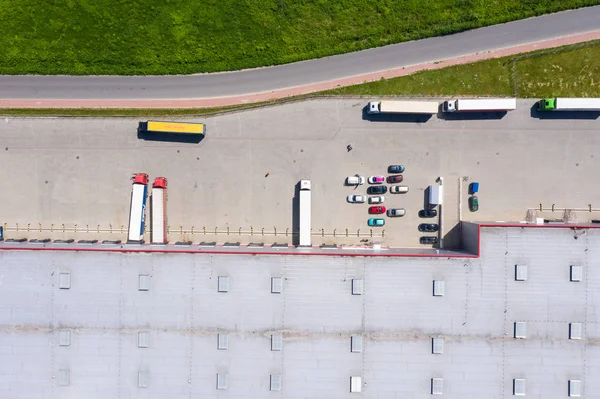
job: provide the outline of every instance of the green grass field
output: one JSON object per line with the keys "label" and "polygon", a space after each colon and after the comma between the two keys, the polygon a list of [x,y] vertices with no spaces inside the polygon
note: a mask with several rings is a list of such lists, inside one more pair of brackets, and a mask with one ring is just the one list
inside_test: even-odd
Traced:
{"label": "green grass field", "polygon": [[600,0],[353,0],[221,0],[191,1],[187,0],[0,0],[0,74],[118,74],[122,75],[177,74],[231,70],[290,62],[363,49],[407,40],[439,35],[582,6],[600,4]]}

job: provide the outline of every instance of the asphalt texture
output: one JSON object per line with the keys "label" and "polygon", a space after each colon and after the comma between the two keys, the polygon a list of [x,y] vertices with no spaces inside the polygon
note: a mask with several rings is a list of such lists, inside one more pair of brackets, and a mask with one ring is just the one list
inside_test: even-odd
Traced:
{"label": "asphalt texture", "polygon": [[232,72],[183,76],[158,76],[136,77],[102,76],[0,76],[0,98],[7,99],[190,99],[213,98],[267,92],[355,76],[500,49],[588,32],[600,29],[600,5],[463,32],[458,34],[403,43],[357,52],[279,66]]}

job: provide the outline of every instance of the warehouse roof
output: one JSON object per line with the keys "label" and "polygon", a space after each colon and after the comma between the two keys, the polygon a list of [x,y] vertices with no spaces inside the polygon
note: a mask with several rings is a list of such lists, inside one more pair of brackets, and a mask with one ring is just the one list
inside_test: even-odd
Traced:
{"label": "warehouse roof", "polygon": [[284,397],[354,397],[358,390],[369,397],[423,397],[435,392],[451,398],[509,396],[524,389],[528,397],[565,397],[569,389],[600,393],[600,380],[592,377],[600,371],[600,307],[594,306],[600,281],[600,269],[593,267],[600,259],[600,232],[590,229],[482,228],[481,258],[406,258],[315,256],[190,254],[41,251],[0,251],[0,307],[4,316],[0,333],[4,372],[0,373],[0,397],[76,396],[89,398],[126,397],[264,397],[277,390]]}

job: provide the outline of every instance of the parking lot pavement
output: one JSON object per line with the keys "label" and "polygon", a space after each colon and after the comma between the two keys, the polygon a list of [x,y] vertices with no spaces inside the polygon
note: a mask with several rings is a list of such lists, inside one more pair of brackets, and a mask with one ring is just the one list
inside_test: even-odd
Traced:
{"label": "parking lot pavement", "polygon": [[[17,223],[22,231],[29,223],[30,233],[49,237],[46,228],[73,230],[101,228],[102,232],[85,234],[124,239],[117,226],[127,226],[132,172],[168,177],[168,220],[171,227],[170,240],[264,242],[292,242],[290,234],[295,226],[293,214],[296,185],[300,179],[312,179],[312,219],[314,244],[331,243],[357,244],[364,238],[391,246],[418,247],[418,211],[424,207],[425,189],[441,175],[444,179],[443,225],[445,234],[457,224],[459,212],[458,196],[459,178],[464,177],[463,220],[508,221],[524,220],[528,208],[545,207],[600,208],[600,187],[593,183],[600,159],[599,121],[594,119],[540,119],[530,117],[532,100],[519,101],[519,109],[499,118],[465,116],[445,120],[435,116],[424,123],[390,117],[371,120],[364,115],[365,100],[321,100],[295,103],[203,119],[207,124],[207,137],[199,143],[160,142],[141,140],[136,136],[139,119],[6,118],[0,122],[0,166],[4,172],[4,193],[0,219],[9,229]],[[386,174],[388,164],[405,164],[404,183],[410,187],[409,194],[386,194],[385,206],[406,208],[407,216],[386,220],[385,228],[368,228],[367,204],[347,204],[347,194],[364,194],[367,186],[348,187],[343,184],[348,175]],[[480,210],[474,214],[467,209],[467,183],[480,181]],[[597,212],[577,212],[580,222],[600,217]],[[450,234],[447,245],[457,244]]]}

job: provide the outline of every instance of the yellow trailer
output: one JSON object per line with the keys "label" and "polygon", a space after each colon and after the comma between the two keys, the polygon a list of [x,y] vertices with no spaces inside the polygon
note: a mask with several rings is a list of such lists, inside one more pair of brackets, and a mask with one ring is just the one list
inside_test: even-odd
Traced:
{"label": "yellow trailer", "polygon": [[205,135],[206,127],[204,123],[182,122],[154,121],[146,121],[146,132],[151,133],[173,133],[178,134]]}

